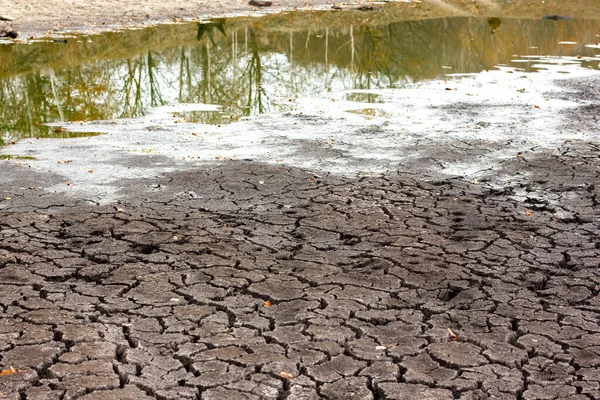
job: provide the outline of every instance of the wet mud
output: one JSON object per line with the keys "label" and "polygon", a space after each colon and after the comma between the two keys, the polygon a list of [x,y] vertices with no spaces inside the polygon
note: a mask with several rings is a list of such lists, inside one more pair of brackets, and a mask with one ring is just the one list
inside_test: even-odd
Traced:
{"label": "wet mud", "polygon": [[[588,77],[560,83],[569,90],[562,94],[579,106],[562,109],[556,116],[562,127],[581,132],[581,139],[571,139],[508,157],[493,170],[474,179],[429,168],[446,150],[438,147],[429,159],[424,149],[419,167],[355,176],[267,162],[223,159],[194,168],[178,168],[148,177],[123,176],[115,201],[97,205],[80,192],[51,191],[42,189],[65,183],[63,176],[4,161],[0,189],[0,366],[19,369],[0,377],[0,390],[7,399],[484,399],[592,399],[600,397],[599,195],[597,130],[598,78]],[[449,157],[470,155],[470,147],[453,146]],[[477,109],[459,104],[451,110],[464,113]],[[169,157],[157,155],[152,162],[169,163]],[[512,179],[497,184],[507,174]]]}

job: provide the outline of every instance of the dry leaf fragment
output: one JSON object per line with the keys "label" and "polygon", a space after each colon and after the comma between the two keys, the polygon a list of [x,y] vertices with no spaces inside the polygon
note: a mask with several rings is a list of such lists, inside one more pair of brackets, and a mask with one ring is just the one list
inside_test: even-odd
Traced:
{"label": "dry leaf fragment", "polygon": [[93,173],[95,171],[91,169],[86,172],[90,173]]}
{"label": "dry leaf fragment", "polygon": [[280,375],[283,378],[288,379],[292,379],[293,377],[293,375],[287,372],[281,372]]}
{"label": "dry leaf fragment", "polygon": [[457,341],[457,335],[449,328],[447,328],[449,335],[450,340],[453,341]]}
{"label": "dry leaf fragment", "polygon": [[59,162],[57,163],[62,163],[60,164],[66,163],[70,163],[73,161],[69,159],[61,159],[57,161]]}
{"label": "dry leaf fragment", "polygon": [[32,186],[29,186],[28,189],[31,190],[36,190],[36,188]]}
{"label": "dry leaf fragment", "polygon": [[540,107],[538,105],[534,105],[534,108],[539,109]]}
{"label": "dry leaf fragment", "polygon": [[533,211],[529,210],[526,210],[525,213],[526,216],[532,216],[534,214]]}
{"label": "dry leaf fragment", "polygon": [[263,307],[270,307],[272,304],[270,300],[266,300],[263,305]]}
{"label": "dry leaf fragment", "polygon": [[13,374],[17,372],[11,365],[9,368],[9,369],[0,371],[0,375],[9,375]]}
{"label": "dry leaf fragment", "polygon": [[516,157],[521,158],[523,157],[523,153],[522,152],[518,152],[516,155]]}

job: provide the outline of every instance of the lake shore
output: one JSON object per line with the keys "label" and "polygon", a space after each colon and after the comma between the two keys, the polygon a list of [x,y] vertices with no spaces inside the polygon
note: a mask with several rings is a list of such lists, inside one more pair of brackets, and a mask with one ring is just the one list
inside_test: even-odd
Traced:
{"label": "lake shore", "polygon": [[[333,6],[347,8],[369,3],[361,1],[346,3],[328,0],[307,0],[300,2],[292,0],[277,0],[269,7],[260,8],[251,6],[244,0],[220,0],[216,1],[196,0],[187,1],[183,7],[180,1],[172,0],[157,1],[85,0],[36,0],[24,2],[0,0],[0,16],[13,20],[9,22],[0,22],[0,28],[5,24],[20,33],[19,39],[68,32],[95,32],[128,27],[137,27],[169,22],[188,21],[215,17],[245,15],[268,12],[283,12],[296,10],[329,9]],[[594,19],[600,18],[600,8],[594,0],[576,0],[564,2],[526,0],[517,2],[502,0],[424,0],[403,2],[407,19],[436,18],[459,16],[522,18],[539,18],[545,15],[561,15]]]}

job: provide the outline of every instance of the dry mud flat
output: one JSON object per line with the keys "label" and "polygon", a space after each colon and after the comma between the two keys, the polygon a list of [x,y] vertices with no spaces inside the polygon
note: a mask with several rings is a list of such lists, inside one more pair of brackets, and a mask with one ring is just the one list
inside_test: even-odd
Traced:
{"label": "dry mud flat", "polygon": [[[594,139],[566,141],[559,147],[507,159],[495,173],[516,176],[503,187],[416,170],[355,178],[313,173],[299,168],[248,161],[228,161],[198,169],[167,172],[156,178],[123,180],[119,203],[93,206],[83,198],[59,192],[14,188],[26,185],[50,186],[63,178],[4,162],[0,213],[0,365],[16,372],[0,376],[0,391],[6,399],[422,399],[600,399],[600,276],[598,144]],[[598,79],[589,78],[570,82],[582,106],[560,116],[570,129],[594,133],[598,127]],[[448,327],[458,336],[451,341]]]}

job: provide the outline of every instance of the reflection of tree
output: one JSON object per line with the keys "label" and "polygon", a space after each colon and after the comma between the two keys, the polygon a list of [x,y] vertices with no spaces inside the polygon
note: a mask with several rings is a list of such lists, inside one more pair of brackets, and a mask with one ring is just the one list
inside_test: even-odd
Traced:
{"label": "reflection of tree", "polygon": [[498,28],[500,27],[502,20],[501,18],[493,17],[487,19],[487,22],[490,28],[490,33],[495,33]]}
{"label": "reflection of tree", "polygon": [[149,107],[154,107],[164,104],[161,92],[161,86],[164,80],[160,78],[160,65],[156,57],[152,52],[148,52],[145,57],[139,57],[135,59],[127,60],[124,67],[125,72],[122,76],[122,88],[115,91],[122,97],[118,103],[122,105],[118,115],[121,117],[134,117],[142,115]]}
{"label": "reflection of tree", "polygon": [[[178,102],[220,104],[224,113],[195,113],[184,117],[203,123],[222,123],[224,114],[234,120],[247,115],[286,109],[287,98],[312,95],[336,89],[373,89],[390,87],[402,82],[444,77],[443,65],[451,66],[454,72],[477,72],[511,59],[512,54],[582,53],[586,49],[569,47],[556,48],[556,42],[584,36],[596,31],[599,23],[587,21],[535,21],[503,20],[501,29],[491,36],[489,28],[498,25],[498,21],[463,18],[397,22],[374,25],[349,22],[333,27],[325,27],[307,17],[303,30],[291,30],[281,23],[274,29],[260,27],[264,20],[216,20],[210,23],[188,26],[184,44],[165,46],[160,50],[138,51],[134,57],[110,59],[89,63],[76,63],[70,67],[34,70],[20,75],[0,79],[0,141],[12,140],[17,136],[45,136],[49,130],[42,123],[60,120],[85,120],[140,116],[153,106]],[[64,46],[52,48],[52,52],[88,52],[85,46],[73,43],[74,48]],[[121,47],[113,49],[112,53],[127,53],[127,40]],[[172,29],[173,35],[181,35],[182,26],[173,26],[162,30]],[[10,56],[18,59],[18,52],[29,48],[14,47]],[[285,22],[286,16],[272,16]],[[3,53],[4,49],[0,48],[0,65]],[[122,41],[110,40],[113,45]],[[276,99],[286,100],[277,104]]]}
{"label": "reflection of tree", "polygon": [[[262,77],[262,68],[258,45],[254,29],[249,29],[250,36],[249,43],[252,50],[250,60],[248,67],[248,100],[243,115],[250,115],[251,110],[252,110],[258,113],[264,113],[265,111],[262,100],[262,96],[263,92],[261,87]],[[254,104],[252,96],[253,90],[256,94],[255,102]]]}
{"label": "reflection of tree", "polygon": [[155,107],[163,104],[162,98],[158,81],[156,78],[155,73],[156,65],[153,57],[152,52],[148,52],[147,59],[147,74],[149,83],[150,97],[150,106]]}
{"label": "reflection of tree", "polygon": [[205,23],[198,23],[198,28],[196,37],[197,41],[201,41],[205,34],[207,35],[213,45],[215,45],[214,34],[215,29],[220,32],[223,36],[227,36],[226,35],[224,27],[226,20],[222,18],[218,19],[215,19],[209,22]]}
{"label": "reflection of tree", "polygon": [[143,104],[141,98],[141,82],[142,78],[141,76],[142,70],[140,64],[134,60],[127,60],[126,66],[128,73],[124,81],[123,94],[123,107],[121,117],[132,116],[136,116],[140,114],[140,110],[143,110]]}
{"label": "reflection of tree", "polygon": [[39,123],[55,120],[59,118],[53,103],[53,96],[51,83],[49,78],[40,72],[36,72],[27,75],[21,79],[11,78],[0,81],[0,101],[2,112],[0,119],[0,131],[3,137],[0,141],[2,145],[6,141],[14,140],[13,132],[19,132],[27,136],[34,136],[42,133],[47,130],[39,127]]}
{"label": "reflection of tree", "polygon": [[188,91],[190,90],[192,85],[191,80],[190,67],[190,63],[189,58],[186,52],[185,48],[182,47],[180,56],[179,69],[179,82],[178,101],[183,103],[184,92],[186,89],[186,85]]}
{"label": "reflection of tree", "polygon": [[[191,48],[189,57],[183,53],[179,64],[181,70],[178,101],[211,104],[218,104],[224,106],[224,114],[229,114],[234,120],[245,115],[265,112],[266,108],[263,102],[264,91],[261,87],[262,73],[262,54],[260,50],[260,45],[254,29],[244,29],[242,36],[247,54],[240,54],[238,43],[241,39],[238,31],[230,33],[233,41],[209,39],[202,42],[199,47]],[[192,119],[196,122],[215,123],[223,123],[223,115],[213,113],[199,114],[195,113]],[[183,82],[187,82],[188,91],[186,96],[183,88]],[[220,32],[224,32],[225,27],[221,26]]]}

